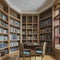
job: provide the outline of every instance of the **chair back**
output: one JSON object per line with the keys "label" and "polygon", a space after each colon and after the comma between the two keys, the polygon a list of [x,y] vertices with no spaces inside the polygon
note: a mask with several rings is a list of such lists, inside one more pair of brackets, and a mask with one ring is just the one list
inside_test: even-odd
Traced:
{"label": "chair back", "polygon": [[44,42],[43,47],[43,53],[41,54],[45,55],[46,46],[46,42]]}
{"label": "chair back", "polygon": [[24,51],[24,47],[22,43],[19,43],[19,52],[23,52]]}

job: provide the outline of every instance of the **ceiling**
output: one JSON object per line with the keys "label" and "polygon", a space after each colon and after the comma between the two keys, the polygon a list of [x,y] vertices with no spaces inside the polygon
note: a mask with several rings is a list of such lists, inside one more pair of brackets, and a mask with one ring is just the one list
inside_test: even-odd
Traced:
{"label": "ceiling", "polygon": [[30,12],[35,12],[35,13],[47,7],[47,6],[51,6],[49,5],[53,4],[54,0],[6,0],[6,1],[10,6],[16,10],[18,10],[18,11],[26,13],[28,12],[32,13]]}

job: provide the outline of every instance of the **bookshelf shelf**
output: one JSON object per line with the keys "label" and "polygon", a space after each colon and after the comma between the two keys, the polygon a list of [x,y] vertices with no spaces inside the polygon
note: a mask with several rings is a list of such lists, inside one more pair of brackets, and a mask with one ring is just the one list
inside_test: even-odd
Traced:
{"label": "bookshelf shelf", "polygon": [[1,12],[7,16],[8,16],[8,13],[4,11],[4,10],[0,8],[0,12]]}
{"label": "bookshelf shelf", "polygon": [[39,28],[45,28],[53,26],[50,24],[42,27]]}
{"label": "bookshelf shelf", "polygon": [[17,28],[21,28],[20,27],[10,24],[10,26]]}
{"label": "bookshelf shelf", "polygon": [[15,20],[20,22],[20,19],[17,18],[11,15],[10,16],[11,18]]}
{"label": "bookshelf shelf", "polygon": [[10,40],[10,42],[19,42],[19,40]]}
{"label": "bookshelf shelf", "polygon": [[8,23],[8,21],[6,21],[0,17],[0,20],[5,21],[3,22]]}
{"label": "bookshelf shelf", "polygon": [[12,32],[9,33],[14,34],[19,34],[20,36],[20,33]]}
{"label": "bookshelf shelf", "polygon": [[0,42],[8,42],[8,40],[0,40]]}
{"label": "bookshelf shelf", "polygon": [[49,34],[53,32],[51,32],[42,32],[39,34]]}
{"label": "bookshelf shelf", "polygon": [[3,50],[9,47],[3,47],[5,48],[0,48],[0,50]]}
{"label": "bookshelf shelf", "polygon": [[9,34],[0,33],[0,35],[7,35]]}

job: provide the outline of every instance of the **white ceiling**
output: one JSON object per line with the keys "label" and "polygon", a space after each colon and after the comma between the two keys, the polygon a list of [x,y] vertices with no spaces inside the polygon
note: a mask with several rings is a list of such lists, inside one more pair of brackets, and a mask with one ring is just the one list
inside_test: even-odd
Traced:
{"label": "white ceiling", "polygon": [[17,9],[15,10],[20,10],[22,12],[38,12],[36,11],[40,10],[40,7],[41,9],[44,5],[46,8],[45,4],[50,3],[48,5],[52,3],[53,2],[55,1],[53,0],[6,0],[10,6],[14,6],[11,8]]}

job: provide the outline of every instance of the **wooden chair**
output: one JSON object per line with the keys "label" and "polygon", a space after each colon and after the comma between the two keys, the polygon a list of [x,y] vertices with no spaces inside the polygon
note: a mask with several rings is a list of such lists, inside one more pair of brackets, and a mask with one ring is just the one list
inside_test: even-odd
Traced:
{"label": "wooden chair", "polygon": [[35,60],[36,60],[36,57],[37,54],[41,56],[41,60],[43,60],[45,54],[46,46],[46,42],[44,42],[43,47],[36,47],[35,50],[35,55],[36,53],[35,58]]}
{"label": "wooden chair", "polygon": [[21,55],[23,58],[23,60],[24,60],[26,56],[30,56],[30,60],[31,60],[31,49],[24,49],[24,47],[22,43],[19,43],[19,60],[20,60]]}

